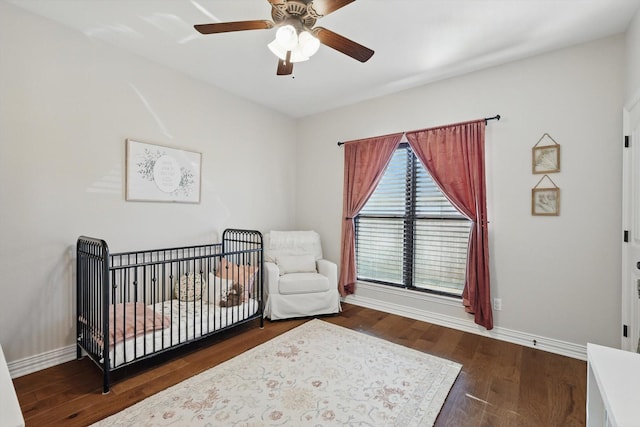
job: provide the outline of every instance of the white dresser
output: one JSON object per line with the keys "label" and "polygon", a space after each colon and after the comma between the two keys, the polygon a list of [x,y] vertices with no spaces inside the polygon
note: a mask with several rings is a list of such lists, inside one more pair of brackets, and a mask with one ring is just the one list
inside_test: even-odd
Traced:
{"label": "white dresser", "polygon": [[587,427],[640,427],[640,354],[588,343],[587,348]]}
{"label": "white dresser", "polygon": [[13,384],[1,346],[0,347],[0,426],[5,427],[24,427],[24,420]]}

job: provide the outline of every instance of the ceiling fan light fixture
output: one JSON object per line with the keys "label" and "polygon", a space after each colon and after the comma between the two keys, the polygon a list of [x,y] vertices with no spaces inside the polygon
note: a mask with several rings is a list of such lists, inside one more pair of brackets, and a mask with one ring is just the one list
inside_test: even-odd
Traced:
{"label": "ceiling fan light fixture", "polygon": [[296,29],[291,25],[284,25],[277,30],[276,35],[276,39],[279,44],[286,50],[293,50],[298,44],[298,35]]}
{"label": "ceiling fan light fixture", "polygon": [[[277,40],[275,40],[268,44],[268,46],[272,53],[282,60],[286,60],[287,50],[280,45]],[[305,55],[303,51],[300,48],[300,46],[296,46],[291,50],[290,63],[302,62],[308,60],[309,56]]]}
{"label": "ceiling fan light fixture", "polygon": [[310,33],[307,31],[302,31],[298,37],[299,41],[298,46],[304,56],[308,57],[313,56],[318,50],[320,46],[320,41]]}
{"label": "ceiling fan light fixture", "polygon": [[286,59],[286,52],[288,51],[279,44],[277,40],[277,39],[272,41],[272,42],[268,44],[268,47],[274,55],[283,60]]}
{"label": "ceiling fan light fixture", "polygon": [[305,55],[303,51],[301,50],[299,46],[297,46],[297,47],[293,49],[291,54],[290,61],[291,62],[293,63],[307,61],[309,58],[309,56]]}

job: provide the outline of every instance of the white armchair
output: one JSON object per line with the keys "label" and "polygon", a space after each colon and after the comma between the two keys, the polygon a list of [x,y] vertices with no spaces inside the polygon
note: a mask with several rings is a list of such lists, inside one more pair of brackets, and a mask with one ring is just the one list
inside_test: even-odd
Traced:
{"label": "white armchair", "polygon": [[337,284],[337,265],[330,261],[322,259],[322,251],[319,234],[314,231],[272,231],[264,234],[264,265],[265,269],[264,298],[265,302],[264,315],[272,320],[337,313],[341,311],[340,300]]}

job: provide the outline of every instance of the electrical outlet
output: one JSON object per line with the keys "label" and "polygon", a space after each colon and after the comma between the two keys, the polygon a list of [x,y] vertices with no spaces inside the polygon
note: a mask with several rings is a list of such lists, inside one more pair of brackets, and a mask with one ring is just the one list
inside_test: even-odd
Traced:
{"label": "electrical outlet", "polygon": [[503,310],[502,309],[502,302],[501,298],[494,298],[493,301],[493,309],[497,311]]}

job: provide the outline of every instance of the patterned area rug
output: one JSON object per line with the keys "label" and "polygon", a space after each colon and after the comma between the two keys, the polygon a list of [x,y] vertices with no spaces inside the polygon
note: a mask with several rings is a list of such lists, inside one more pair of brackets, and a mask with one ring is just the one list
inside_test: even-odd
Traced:
{"label": "patterned area rug", "polygon": [[99,426],[308,426],[348,425],[385,426],[432,426],[461,368],[459,364],[316,319],[306,323],[215,367],[146,399],[94,425]]}

